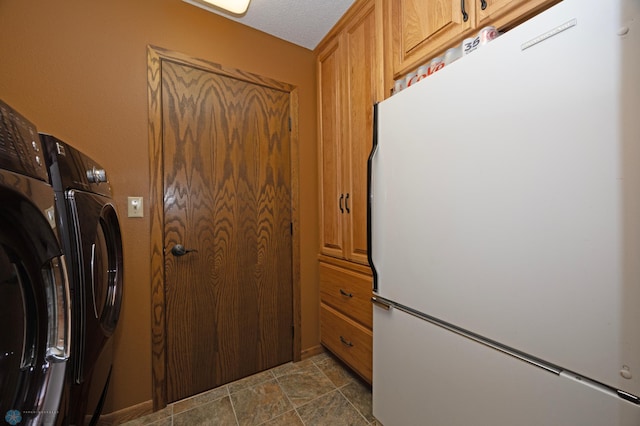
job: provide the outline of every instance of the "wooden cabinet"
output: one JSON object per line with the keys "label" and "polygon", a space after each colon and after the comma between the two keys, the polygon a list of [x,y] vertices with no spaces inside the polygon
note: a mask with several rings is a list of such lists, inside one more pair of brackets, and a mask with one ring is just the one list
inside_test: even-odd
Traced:
{"label": "wooden cabinet", "polygon": [[444,53],[447,48],[460,44],[464,38],[475,34],[482,28],[489,25],[502,29],[520,22],[559,0],[385,0],[385,32],[387,36],[386,49],[390,51],[390,70],[393,75],[393,79],[397,79],[433,58]]}
{"label": "wooden cabinet", "polygon": [[367,265],[366,215],[367,207],[367,160],[372,146],[373,128],[373,104],[382,99],[383,88],[381,51],[382,47],[381,19],[376,17],[375,1],[370,0],[356,2],[316,50],[317,55],[319,127],[320,231],[321,249],[322,254]]}
{"label": "wooden cabinet", "polygon": [[367,381],[371,384],[372,376],[372,305],[371,301],[372,287],[371,276],[362,273],[346,269],[337,265],[320,262],[320,284],[321,306],[320,317],[321,343],[342,360]]}
{"label": "wooden cabinet", "polygon": [[367,161],[372,147],[373,131],[373,105],[382,100],[384,86],[382,53],[383,41],[381,0],[357,0],[316,49],[317,64],[319,125],[320,239],[320,324],[322,344],[366,380],[372,382],[372,312],[371,303],[372,285],[367,253]]}
{"label": "wooden cabinet", "polygon": [[[394,74],[403,73],[410,71],[431,58],[452,41],[471,31],[474,26],[475,14],[475,9],[467,6],[470,0],[463,1],[457,0],[387,0],[388,35],[391,39],[392,57]],[[465,3],[466,20],[462,7]]]}
{"label": "wooden cabinet", "polygon": [[480,29],[491,24],[500,30],[523,21],[545,9],[560,0],[476,0],[476,28]]}

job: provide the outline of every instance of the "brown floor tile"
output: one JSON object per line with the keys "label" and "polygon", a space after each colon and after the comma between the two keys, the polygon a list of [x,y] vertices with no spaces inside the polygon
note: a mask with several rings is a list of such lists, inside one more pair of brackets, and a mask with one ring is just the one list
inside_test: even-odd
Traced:
{"label": "brown floor tile", "polygon": [[226,426],[237,425],[236,420],[230,399],[228,396],[221,399],[201,405],[184,412],[174,415],[173,422],[173,426]]}
{"label": "brown floor tile", "polygon": [[203,425],[242,426],[299,426],[380,425],[372,416],[371,388],[336,358],[326,352],[297,363],[288,363],[169,405],[166,409],[124,424],[128,426],[178,426],[182,425],[197,426]]}
{"label": "brown floor tile", "polygon": [[227,385],[230,393],[234,393],[243,389],[257,385],[275,378],[271,370],[267,370],[236,381],[228,384]]}
{"label": "brown floor tile", "polygon": [[285,393],[296,408],[315,399],[335,389],[337,389],[328,378],[312,363],[308,366],[300,369],[295,372],[278,377],[278,382]]}
{"label": "brown floor tile", "polygon": [[339,361],[332,357],[327,356],[321,360],[315,362],[319,369],[339,388],[356,379],[353,373],[349,370]]}
{"label": "brown floor tile", "polygon": [[217,400],[229,395],[229,392],[227,386],[222,386],[212,390],[204,392],[195,396],[178,401],[173,404],[173,409],[174,415],[203,404]]}
{"label": "brown floor tile", "polygon": [[156,425],[156,422],[162,421],[166,419],[171,420],[172,412],[172,407],[168,405],[168,407],[153,413],[144,416],[121,424],[121,425],[126,426],[145,426]]}
{"label": "brown floor tile", "polygon": [[314,362],[318,362],[328,357],[332,357],[334,356],[330,353],[325,351],[321,353],[313,356],[308,359],[310,359]]}
{"label": "brown floor tile", "polygon": [[292,409],[293,408],[291,404],[275,379],[231,394],[231,399],[238,422],[239,426],[244,426],[257,425],[274,418]]}
{"label": "brown floor tile", "polygon": [[172,426],[173,424],[172,418],[170,417],[148,424],[147,426]]}
{"label": "brown floor tile", "polygon": [[280,377],[284,375],[289,374],[295,373],[314,365],[313,359],[307,359],[296,363],[290,362],[277,367],[275,367],[271,370],[275,377]]}
{"label": "brown floor tile", "polygon": [[301,418],[306,425],[322,426],[326,425],[337,426],[347,425],[352,426],[366,426],[368,423],[353,406],[338,390],[335,391],[316,399],[305,405],[298,408],[297,410]]}
{"label": "brown floor tile", "polygon": [[355,407],[366,420],[370,422],[374,421],[375,419],[372,413],[372,397],[371,388],[360,380],[354,380],[345,386],[341,387],[340,391]]}
{"label": "brown floor tile", "polygon": [[305,426],[295,410],[291,410],[269,421],[262,424],[261,426]]}

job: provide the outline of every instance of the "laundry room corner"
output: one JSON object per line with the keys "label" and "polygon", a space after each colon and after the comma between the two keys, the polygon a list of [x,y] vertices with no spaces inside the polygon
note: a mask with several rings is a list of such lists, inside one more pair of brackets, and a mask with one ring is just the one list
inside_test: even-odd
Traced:
{"label": "laundry room corner", "polygon": [[[290,83],[297,87],[299,99],[300,232],[304,243],[300,249],[302,351],[319,345],[316,255],[317,250],[316,105],[314,60],[312,52],[212,14],[207,14],[182,2],[169,0],[132,2],[120,0],[106,3],[66,2],[61,4],[21,2],[0,2],[0,53],[5,59],[0,71],[0,97],[37,122],[39,130],[56,136],[72,144],[100,162],[108,172],[122,232],[124,263],[124,294],[119,326],[115,333],[114,369],[104,413],[126,409],[152,401],[152,356],[150,275],[149,160],[146,50],[150,43]],[[127,217],[127,201],[130,196],[143,197],[143,217]],[[233,39],[236,43],[230,48],[228,41]]]}

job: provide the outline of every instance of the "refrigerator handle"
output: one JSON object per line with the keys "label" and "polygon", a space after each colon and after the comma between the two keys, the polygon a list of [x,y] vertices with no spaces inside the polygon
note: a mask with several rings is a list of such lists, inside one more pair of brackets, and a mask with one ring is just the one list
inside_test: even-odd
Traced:
{"label": "refrigerator handle", "polygon": [[374,296],[370,298],[373,304],[385,310],[389,311],[391,308],[392,307],[391,304],[385,302]]}
{"label": "refrigerator handle", "polygon": [[373,160],[378,148],[378,105],[377,103],[373,105],[373,126],[372,149],[368,158],[367,167],[367,251],[368,261],[372,271],[373,285],[373,291],[377,291],[378,287],[378,283],[377,272],[374,265],[372,255],[372,204],[373,199],[372,182],[372,170]]}

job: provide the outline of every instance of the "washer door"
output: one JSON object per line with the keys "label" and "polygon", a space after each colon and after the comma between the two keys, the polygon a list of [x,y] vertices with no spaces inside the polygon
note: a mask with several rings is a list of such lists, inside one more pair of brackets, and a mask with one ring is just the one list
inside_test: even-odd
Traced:
{"label": "washer door", "polygon": [[70,325],[69,292],[65,268],[59,245],[46,214],[32,201],[38,199],[53,204],[53,191],[41,183],[33,184],[14,175],[16,186],[29,185],[30,200],[26,198],[22,193],[4,185],[7,175],[0,174],[0,270],[0,354],[0,416],[10,424],[49,424],[57,415],[68,354]]}

